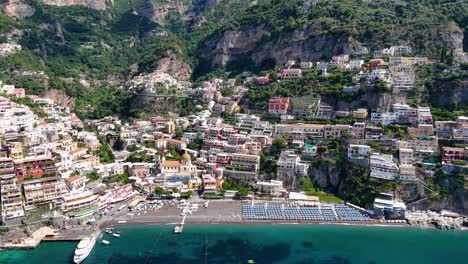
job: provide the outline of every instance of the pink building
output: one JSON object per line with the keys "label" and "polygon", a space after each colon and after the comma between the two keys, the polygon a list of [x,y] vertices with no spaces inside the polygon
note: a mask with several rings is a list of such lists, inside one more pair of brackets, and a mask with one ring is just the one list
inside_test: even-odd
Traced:
{"label": "pink building", "polygon": [[288,113],[287,112],[289,107],[290,101],[289,97],[274,97],[269,100],[269,113],[279,115]]}

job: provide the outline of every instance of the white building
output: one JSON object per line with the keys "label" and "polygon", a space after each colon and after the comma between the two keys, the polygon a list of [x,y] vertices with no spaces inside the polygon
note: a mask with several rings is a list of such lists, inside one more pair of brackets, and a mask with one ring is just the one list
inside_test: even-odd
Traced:
{"label": "white building", "polygon": [[399,174],[399,170],[397,165],[394,160],[392,155],[377,153],[373,153],[370,157],[370,167],[371,171],[370,176],[376,178],[386,180],[395,180]]}
{"label": "white building", "polygon": [[283,182],[281,181],[273,180],[268,181],[260,181],[256,183],[256,187],[264,194],[265,194],[276,197],[280,196],[287,191],[283,188]]}
{"label": "white building", "polygon": [[307,174],[310,164],[302,162],[301,161],[300,156],[294,153],[294,151],[290,150],[286,150],[281,153],[279,158],[277,162],[278,170],[278,175],[281,176],[294,175],[299,176],[303,176]]}
{"label": "white building", "polygon": [[368,156],[371,150],[371,147],[367,145],[360,145],[350,144],[348,150],[348,157],[364,157]]}

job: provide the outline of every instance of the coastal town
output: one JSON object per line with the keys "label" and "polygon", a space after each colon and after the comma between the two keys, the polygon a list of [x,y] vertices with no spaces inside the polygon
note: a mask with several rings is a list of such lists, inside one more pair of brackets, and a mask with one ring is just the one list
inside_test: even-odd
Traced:
{"label": "coastal town", "polygon": [[[415,99],[414,91],[418,86],[417,68],[437,61],[414,56],[411,46],[394,46],[371,52],[365,47],[334,57],[329,61],[289,61],[277,70],[259,76],[246,71],[236,78],[217,77],[194,85],[159,72],[134,78],[128,87],[154,97],[155,104],[167,97],[183,97],[197,102],[195,110],[184,116],[173,113],[157,114],[127,121],[113,114],[100,119],[83,119],[57,97],[26,94],[24,88],[0,82],[0,165],[2,240],[0,247],[11,248],[33,247],[39,242],[28,242],[37,230],[45,234],[37,239],[80,239],[104,227],[130,223],[150,224],[179,223],[184,219],[185,223],[233,223],[276,222],[435,226],[441,229],[461,229],[468,224],[466,216],[454,209],[455,205],[443,205],[428,212],[428,203],[443,200],[448,190],[434,185],[435,179],[453,177],[467,188],[468,117],[461,115],[452,120],[434,120],[431,108]],[[338,72],[349,73],[351,85],[342,87],[341,92],[351,98],[372,90],[389,92],[392,96],[377,108],[341,104],[333,107],[322,93],[311,90],[299,96],[286,96],[279,91],[255,105],[248,94],[274,83],[280,84],[315,76],[326,79]],[[338,193],[339,179],[351,182],[358,177],[378,186],[370,190],[372,201],[365,201]],[[336,170],[357,171],[357,175],[350,175],[343,179]]]}

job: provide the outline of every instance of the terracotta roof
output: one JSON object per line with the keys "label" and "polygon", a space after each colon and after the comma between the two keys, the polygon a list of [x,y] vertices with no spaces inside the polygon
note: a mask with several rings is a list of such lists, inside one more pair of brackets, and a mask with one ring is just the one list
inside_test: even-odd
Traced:
{"label": "terracotta roof", "polygon": [[174,167],[181,166],[181,163],[178,161],[170,160],[166,160],[168,161],[164,161],[162,164],[162,166],[167,167]]}
{"label": "terracotta roof", "polygon": [[67,179],[67,181],[72,182],[82,178],[86,176],[78,175],[74,175],[76,176],[72,176]]}
{"label": "terracotta roof", "polygon": [[72,150],[68,153],[71,154],[75,154],[82,151],[86,151],[88,149],[84,148],[77,148]]}

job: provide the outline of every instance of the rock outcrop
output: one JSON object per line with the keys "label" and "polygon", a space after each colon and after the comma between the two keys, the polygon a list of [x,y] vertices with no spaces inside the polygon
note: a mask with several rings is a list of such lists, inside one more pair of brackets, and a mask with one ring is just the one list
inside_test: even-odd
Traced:
{"label": "rock outcrop", "polygon": [[152,21],[159,24],[164,24],[165,17],[171,12],[177,12],[180,16],[187,11],[187,7],[182,1],[174,0],[170,0],[165,3],[156,5],[152,0],[145,0],[144,4],[140,10],[141,15],[146,17]]}
{"label": "rock outcrop", "polygon": [[22,19],[32,16],[35,12],[35,9],[24,0],[0,0],[0,6],[4,8],[5,9],[5,13],[9,16],[17,18]]}
{"label": "rock outcrop", "polygon": [[192,74],[192,68],[186,63],[178,58],[175,54],[172,53],[167,56],[159,60],[157,64],[156,70],[168,73],[172,75],[174,77],[178,79],[186,80],[190,78]]}
{"label": "rock outcrop", "polygon": [[276,37],[270,38],[269,29],[262,25],[254,27],[244,27],[237,30],[230,30],[219,33],[213,36],[205,42],[199,53],[199,57],[204,60],[210,62],[212,67],[223,66],[235,61],[248,59],[258,66],[268,61],[272,61],[278,65],[282,64],[292,59],[300,58],[303,60],[316,60],[322,57],[330,57],[337,54],[348,53],[351,47],[352,39],[346,35],[336,36],[332,34],[318,32],[311,26],[305,26],[291,32],[285,32],[281,33]]}
{"label": "rock outcrop", "polygon": [[108,7],[107,6],[108,3],[113,4],[115,0],[39,0],[45,4],[57,6],[81,6],[97,10],[104,10]]}

